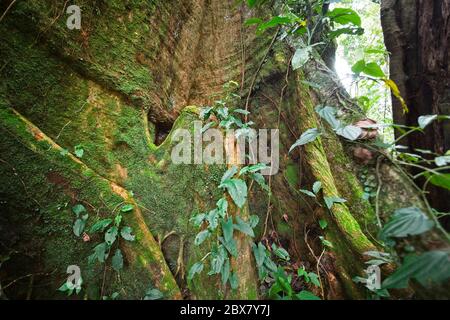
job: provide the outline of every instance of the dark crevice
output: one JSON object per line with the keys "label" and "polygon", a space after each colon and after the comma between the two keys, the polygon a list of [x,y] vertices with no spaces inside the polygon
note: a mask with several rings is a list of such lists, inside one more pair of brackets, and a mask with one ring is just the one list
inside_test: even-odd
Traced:
{"label": "dark crevice", "polygon": [[160,122],[156,122],[158,123],[154,123],[155,128],[154,131],[154,144],[158,146],[162,144],[169,134],[172,128],[173,124],[174,123]]}

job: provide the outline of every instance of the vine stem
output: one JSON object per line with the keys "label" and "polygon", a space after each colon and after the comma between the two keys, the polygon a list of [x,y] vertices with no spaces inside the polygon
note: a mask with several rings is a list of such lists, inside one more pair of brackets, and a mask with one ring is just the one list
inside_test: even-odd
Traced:
{"label": "vine stem", "polygon": [[[254,85],[255,85],[256,79],[264,63],[278,36],[281,27],[279,25],[267,50],[256,71],[252,79],[248,94],[247,95],[245,107],[245,111],[248,111],[249,104]],[[248,120],[248,112],[245,116],[245,122],[249,121]]]}

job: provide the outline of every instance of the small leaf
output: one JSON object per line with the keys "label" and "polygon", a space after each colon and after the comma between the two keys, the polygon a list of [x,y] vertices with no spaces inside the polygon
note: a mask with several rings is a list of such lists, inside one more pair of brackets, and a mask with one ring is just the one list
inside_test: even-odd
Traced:
{"label": "small leaf", "polygon": [[304,132],[301,136],[291,147],[289,151],[289,153],[295,148],[298,146],[301,146],[313,141],[321,134],[317,128],[311,128]]}
{"label": "small leaf", "polygon": [[121,212],[125,213],[128,212],[132,211],[134,207],[132,204],[127,204],[121,207]]}
{"label": "small leaf", "polygon": [[236,290],[238,288],[239,284],[239,280],[238,276],[236,272],[232,272],[229,278],[230,285],[233,290]]}
{"label": "small leaf", "polygon": [[111,224],[113,220],[111,219],[105,219],[97,222],[90,228],[90,232],[93,233],[100,231],[103,232],[104,229]]}
{"label": "small leaf", "polygon": [[203,271],[204,266],[202,262],[196,262],[190,269],[188,275],[188,280],[192,280],[194,278],[195,274],[200,273]]}
{"label": "small leaf", "polygon": [[98,244],[94,249],[94,253],[88,257],[89,263],[91,263],[97,260],[102,263],[105,262],[106,258],[108,257],[109,247],[107,243],[105,242]]}
{"label": "small leaf", "polygon": [[72,209],[72,210],[77,216],[78,218],[81,213],[86,212],[86,208],[81,204],[79,204],[75,205]]}
{"label": "small leaf", "polygon": [[255,215],[251,215],[249,219],[249,224],[251,228],[255,228],[258,225],[259,221],[259,216]]}
{"label": "small leaf", "polygon": [[64,149],[61,149],[60,153],[63,157],[64,156],[68,155],[69,151],[68,150],[63,148]]}
{"label": "small leaf", "polygon": [[313,283],[316,287],[320,287],[320,282],[319,277],[316,273],[312,272],[311,271],[308,275],[309,278],[312,284]]}
{"label": "small leaf", "polygon": [[194,243],[195,245],[199,245],[205,241],[210,235],[211,234],[209,230],[206,229],[197,234],[196,239],[195,237]]}
{"label": "small leaf", "polygon": [[159,290],[155,288],[148,289],[145,295],[144,300],[159,300],[164,298],[164,294]]}
{"label": "small leaf", "polygon": [[239,217],[237,215],[236,220],[237,224],[234,225],[234,228],[247,235],[251,237],[255,237],[254,232],[253,230],[248,223],[244,221]]}
{"label": "small leaf", "polygon": [[358,75],[363,72],[364,68],[365,68],[366,64],[365,60],[360,60],[354,64],[351,69],[353,73],[357,74]]}
{"label": "small leaf", "polygon": [[333,130],[337,130],[341,126],[341,122],[336,118],[337,110],[336,108],[328,106],[322,106],[320,105],[315,108],[315,110],[319,115],[320,117],[326,121],[330,125]]}
{"label": "small leaf", "polygon": [[361,128],[351,125],[349,125],[342,128],[338,128],[336,131],[337,134],[347,139],[352,141],[356,140],[361,136],[363,132]]}
{"label": "small leaf", "polygon": [[367,63],[364,68],[362,72],[370,76],[378,78],[385,78],[386,76],[382,69],[381,68],[377,63],[371,62],[373,63]]}
{"label": "small leaf", "polygon": [[293,71],[302,67],[307,63],[310,58],[310,56],[312,49],[310,46],[306,46],[308,47],[298,48],[296,51],[292,59],[292,65]]}
{"label": "small leaf", "polygon": [[225,198],[221,198],[217,203],[217,209],[219,214],[222,218],[226,215],[228,207],[228,203],[226,199]]}
{"label": "small leaf", "polygon": [[335,22],[343,25],[347,24],[351,24],[355,25],[359,27],[361,26],[361,19],[357,12],[351,9],[347,8],[335,8],[327,13],[327,15],[331,20]]}
{"label": "small leaf", "polygon": [[230,262],[228,258],[224,263],[222,268],[221,275],[222,284],[225,285],[229,279],[230,275],[231,268],[230,266]]}
{"label": "small leaf", "polygon": [[81,158],[82,158],[84,154],[84,150],[81,145],[77,145],[76,147],[75,145],[74,152],[76,157]]}
{"label": "small leaf", "polygon": [[127,226],[126,226],[122,228],[120,233],[122,238],[128,241],[134,241],[135,239],[135,235],[131,235],[132,231],[131,227]]}
{"label": "small leaf", "polygon": [[327,221],[323,219],[321,219],[320,218],[319,223],[321,229],[325,229],[328,225]]}
{"label": "small leaf", "polygon": [[320,181],[316,181],[313,185],[312,189],[315,194],[317,194],[320,190],[322,187],[322,183]]}
{"label": "small leaf", "polygon": [[311,197],[315,198],[316,196],[314,193],[308,190],[302,189],[299,190],[299,191]]}
{"label": "small leaf", "polygon": [[418,119],[419,128],[424,129],[430,124],[438,118],[438,115],[426,115],[424,116],[420,116]]}
{"label": "small leaf", "polygon": [[85,226],[85,220],[81,219],[77,219],[74,224],[73,227],[73,232],[78,238],[81,235],[84,230]]}
{"label": "small leaf", "polygon": [[117,237],[118,232],[118,228],[116,226],[112,226],[114,227],[109,228],[107,232],[105,234],[105,242],[109,245],[111,246],[115,241]]}
{"label": "small leaf", "polygon": [[233,238],[233,222],[231,217],[224,221],[222,223],[222,228],[224,239],[226,243],[230,242]]}
{"label": "small leaf", "polygon": [[450,156],[439,156],[440,157],[436,157],[434,160],[437,166],[440,167],[444,166],[448,164],[450,164]]}
{"label": "small leaf", "polygon": [[346,201],[345,199],[338,197],[324,197],[324,200],[326,205],[328,209],[331,209],[334,204],[337,203],[345,203]]}
{"label": "small leaf", "polygon": [[311,292],[306,290],[302,290],[300,293],[296,294],[297,299],[302,300],[321,300],[320,298],[315,295]]}
{"label": "small leaf", "polygon": [[226,188],[231,197],[235,203],[239,208],[243,207],[247,199],[247,186],[244,180],[240,179],[229,179],[224,181],[218,186],[221,188]]}
{"label": "small leaf", "polygon": [[258,268],[260,268],[264,263],[266,256],[266,249],[264,245],[260,242],[259,241],[258,245],[254,244],[252,245],[252,249],[256,262]]}
{"label": "small leaf", "polygon": [[273,253],[278,257],[286,261],[288,261],[290,260],[290,256],[289,254],[284,248],[276,246],[273,242],[272,247]]}
{"label": "small leaf", "polygon": [[237,173],[238,169],[236,166],[233,166],[227,170],[224,174],[221,180],[221,184],[222,183],[227,180],[231,178]]}
{"label": "small leaf", "polygon": [[113,269],[118,272],[119,271],[123,268],[123,257],[122,253],[120,249],[117,249],[115,252],[114,256],[113,256],[111,261]]}

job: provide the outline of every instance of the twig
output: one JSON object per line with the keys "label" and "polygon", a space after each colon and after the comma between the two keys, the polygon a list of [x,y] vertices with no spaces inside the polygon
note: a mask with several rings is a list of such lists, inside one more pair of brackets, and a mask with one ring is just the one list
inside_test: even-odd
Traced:
{"label": "twig", "polygon": [[7,13],[11,8],[17,0],[13,0],[6,9],[5,11],[0,18],[0,23],[6,15]]}

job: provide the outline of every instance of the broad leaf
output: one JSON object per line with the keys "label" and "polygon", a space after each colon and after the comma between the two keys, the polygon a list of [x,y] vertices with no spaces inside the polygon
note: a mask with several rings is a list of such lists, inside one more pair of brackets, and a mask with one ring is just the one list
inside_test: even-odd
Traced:
{"label": "broad leaf", "polygon": [[337,134],[347,139],[352,141],[356,140],[360,137],[363,132],[361,128],[351,125],[349,125],[343,128],[338,128],[336,131]]}
{"label": "broad leaf", "polygon": [[424,286],[429,286],[433,284],[443,282],[450,278],[450,256],[448,251],[430,251],[418,256],[412,256],[406,257],[404,263],[390,276],[382,283],[382,288],[387,289],[398,288],[406,288],[410,279],[415,279]]}
{"label": "broad leaf", "polygon": [[327,13],[327,15],[331,20],[335,22],[343,25],[347,24],[351,24],[355,25],[359,27],[361,26],[361,19],[357,12],[351,9],[347,8],[335,8]]}
{"label": "broad leaf", "polygon": [[121,212],[125,213],[128,212],[132,211],[134,207],[132,204],[126,204],[121,207]]}
{"label": "broad leaf", "polygon": [[74,224],[73,227],[73,232],[78,238],[81,235],[84,230],[86,221],[82,219],[77,219]]}
{"label": "broad leaf", "polygon": [[204,266],[202,262],[197,262],[190,268],[187,279],[190,280],[192,280],[196,274],[201,273],[203,270]]}
{"label": "broad leaf", "polygon": [[127,226],[126,226],[122,228],[120,233],[122,238],[128,241],[134,241],[135,239],[135,235],[132,235],[132,231],[131,227]]}
{"label": "broad leaf", "polygon": [[255,236],[252,227],[250,227],[250,225],[239,217],[238,216],[234,219],[236,219],[236,224],[234,225],[234,229],[238,230],[243,233],[251,237],[253,237]]}
{"label": "broad leaf", "polygon": [[222,177],[221,182],[222,183],[227,180],[231,178],[237,173],[238,169],[236,166],[233,166],[226,171]]}
{"label": "broad leaf", "polygon": [[235,203],[239,208],[243,207],[246,201],[247,197],[247,186],[244,180],[238,179],[230,179],[223,181],[219,187],[222,188],[226,188],[231,197]]}
{"label": "broad leaf", "polygon": [[222,222],[222,230],[224,239],[226,243],[230,242],[233,238],[233,222],[231,217],[228,218],[228,219]]}
{"label": "broad leaf", "polygon": [[331,209],[334,204],[337,203],[345,203],[346,201],[345,199],[338,197],[324,197],[324,200],[326,205],[328,209]]}
{"label": "broad leaf", "polygon": [[123,257],[122,253],[120,249],[117,249],[115,252],[114,256],[112,257],[112,261],[111,261],[113,269],[118,272],[119,271],[123,268]]}
{"label": "broad leaf", "polygon": [[317,128],[311,128],[304,132],[301,136],[291,147],[289,151],[289,153],[295,148],[298,146],[301,146],[313,141],[321,134]]}
{"label": "broad leaf", "polygon": [[164,294],[159,290],[155,288],[148,289],[145,295],[144,300],[159,300],[164,298]]}
{"label": "broad leaf", "polygon": [[104,219],[96,222],[90,229],[90,232],[93,233],[100,231],[103,232],[104,229],[111,224],[113,220],[108,218],[109,219]]}
{"label": "broad leaf", "polygon": [[341,123],[336,117],[337,112],[336,108],[328,106],[322,106],[318,105],[315,109],[319,116],[325,120],[332,128],[334,130],[338,129],[341,125]]}
{"label": "broad leaf", "polygon": [[420,116],[418,119],[419,128],[424,129],[430,124],[438,118],[438,115],[426,115],[424,116]]}
{"label": "broad leaf", "polygon": [[302,290],[300,293],[296,294],[296,298],[300,300],[321,300],[320,298],[315,295],[311,292],[306,290]]}
{"label": "broad leaf", "polygon": [[197,235],[194,241],[195,245],[199,245],[205,241],[211,234],[210,231],[206,229],[197,234]]}
{"label": "broad leaf", "polygon": [[116,226],[112,226],[114,227],[109,228],[107,232],[105,234],[105,242],[109,245],[111,246],[115,241],[117,237],[118,232],[118,228]]}
{"label": "broad leaf", "polygon": [[79,204],[75,205],[72,209],[72,210],[76,215],[78,218],[81,213],[86,212],[86,208],[81,204]]}
{"label": "broad leaf", "polygon": [[312,189],[315,194],[317,194],[320,190],[322,187],[322,183],[320,181],[316,181],[313,185]]}
{"label": "broad leaf", "polygon": [[292,59],[292,65],[293,71],[302,67],[307,63],[310,58],[310,56],[312,49],[310,46],[306,46],[308,47],[298,48],[296,51]]}
{"label": "broad leaf", "polygon": [[416,235],[421,234],[428,231],[434,227],[434,222],[425,215],[422,210],[416,207],[409,207],[396,210],[393,215],[389,222],[384,226],[379,235],[380,239],[385,240],[391,237],[406,237],[410,235]]}

